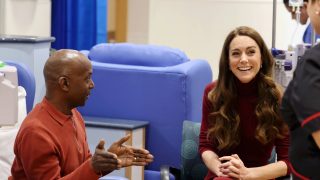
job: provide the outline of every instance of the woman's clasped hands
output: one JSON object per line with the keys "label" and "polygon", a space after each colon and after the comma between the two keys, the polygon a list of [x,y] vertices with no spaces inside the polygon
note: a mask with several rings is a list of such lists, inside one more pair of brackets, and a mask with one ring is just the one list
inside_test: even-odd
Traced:
{"label": "woman's clasped hands", "polygon": [[233,154],[230,156],[224,156],[219,158],[219,159],[221,162],[220,166],[219,164],[219,169],[223,177],[229,177],[233,179],[243,180],[247,180],[254,179],[254,175],[253,174],[250,170],[250,168],[247,168],[244,164],[240,158],[237,154]]}

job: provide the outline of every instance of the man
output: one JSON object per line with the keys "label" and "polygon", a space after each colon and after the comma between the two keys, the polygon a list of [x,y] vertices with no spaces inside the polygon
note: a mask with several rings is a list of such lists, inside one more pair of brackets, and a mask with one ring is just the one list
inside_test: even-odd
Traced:
{"label": "man", "polygon": [[95,87],[91,78],[92,68],[90,61],[84,55],[77,51],[73,50],[59,50],[52,55],[47,61],[43,70],[46,86],[46,94],[41,103],[37,104],[35,108],[29,113],[23,122],[17,135],[14,147],[15,158],[11,170],[12,175],[9,179],[69,179],[97,179],[101,176],[109,173],[116,169],[123,167],[134,165],[139,165],[143,166],[153,161],[153,157],[146,149],[139,149],[123,145],[131,136],[127,136],[112,144],[107,152],[104,148],[104,141],[100,140],[93,155],[90,154],[87,142],[84,122],[82,117],[75,107],[84,105],[86,100],[90,94],[90,90]]}
{"label": "man", "polygon": [[[309,16],[308,16],[307,12],[307,8],[308,0],[303,0],[303,6],[300,7],[300,22],[298,22],[302,25],[305,25],[308,21]],[[311,35],[313,30],[311,23],[310,22],[304,32],[303,37],[303,42],[311,44],[312,43],[312,39]],[[294,21],[296,18],[296,14],[297,13],[293,12],[292,7],[289,6],[289,0],[283,0],[283,2],[285,6],[289,13],[291,13],[291,17]],[[320,38],[320,36],[318,35],[316,35],[316,40]]]}

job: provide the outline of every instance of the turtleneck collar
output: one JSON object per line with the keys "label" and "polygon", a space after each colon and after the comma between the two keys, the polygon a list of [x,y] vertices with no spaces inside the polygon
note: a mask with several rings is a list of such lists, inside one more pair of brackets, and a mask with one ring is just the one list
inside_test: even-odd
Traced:
{"label": "turtleneck collar", "polygon": [[237,93],[242,96],[256,96],[258,93],[258,91],[257,78],[252,79],[249,83],[243,83],[241,82],[236,78],[235,77],[236,81],[235,79],[237,89]]}

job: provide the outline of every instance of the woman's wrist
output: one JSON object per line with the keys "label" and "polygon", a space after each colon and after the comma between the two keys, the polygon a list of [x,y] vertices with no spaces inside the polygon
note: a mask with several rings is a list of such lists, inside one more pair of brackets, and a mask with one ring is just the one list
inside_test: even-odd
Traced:
{"label": "woman's wrist", "polygon": [[246,168],[245,178],[243,179],[250,180],[254,180],[259,179],[254,168]]}

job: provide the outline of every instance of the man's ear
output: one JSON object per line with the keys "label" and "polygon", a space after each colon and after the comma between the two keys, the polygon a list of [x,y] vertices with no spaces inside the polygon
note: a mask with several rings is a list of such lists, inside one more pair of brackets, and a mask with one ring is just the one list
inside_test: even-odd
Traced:
{"label": "man's ear", "polygon": [[61,76],[60,78],[59,76],[58,83],[60,87],[63,91],[69,91],[69,81],[67,77],[65,76]]}

